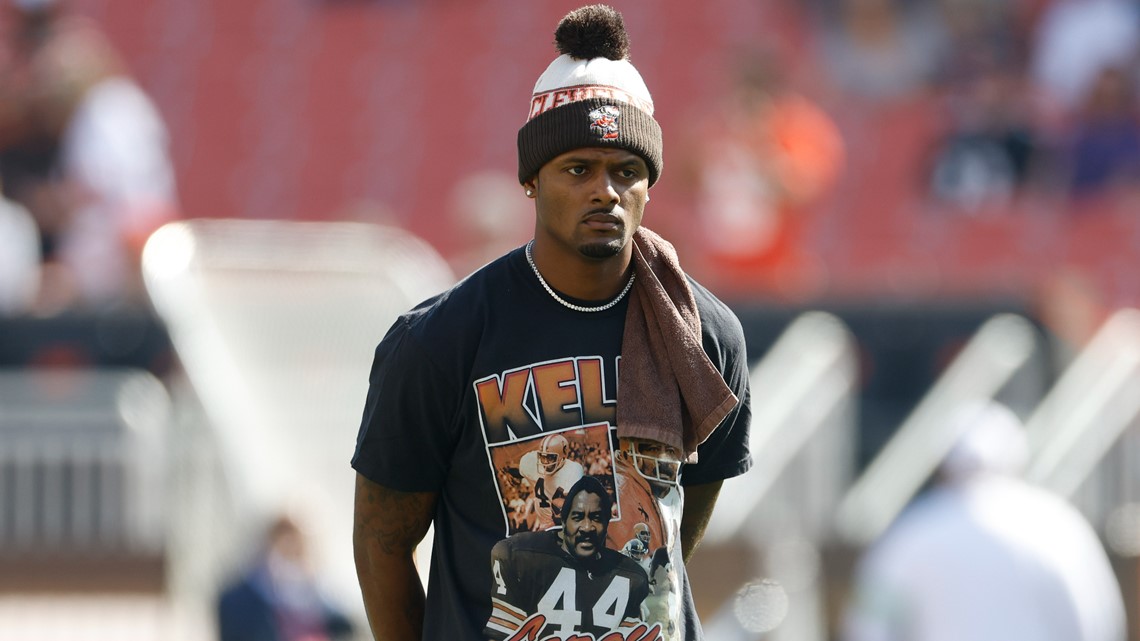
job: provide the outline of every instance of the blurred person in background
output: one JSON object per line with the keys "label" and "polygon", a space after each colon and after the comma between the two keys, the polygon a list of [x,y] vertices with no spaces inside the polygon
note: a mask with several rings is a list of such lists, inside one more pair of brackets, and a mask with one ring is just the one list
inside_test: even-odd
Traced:
{"label": "blurred person in background", "polygon": [[40,273],[40,247],[38,231],[34,220],[24,207],[6,198],[0,192],[0,316],[10,316],[23,314],[31,310],[39,287]]}
{"label": "blurred person in background", "polygon": [[930,192],[937,202],[949,204],[966,215],[981,214],[1010,205],[1036,179],[1043,161],[1046,134],[1041,131],[1045,108],[1026,71],[1028,57],[1027,28],[1012,6],[983,0],[942,0],[941,5],[947,37],[947,45],[938,69],[937,85],[944,131],[931,151]]}
{"label": "blurred person in background", "polygon": [[948,130],[934,148],[930,179],[931,194],[937,201],[953,205],[963,213],[971,215],[1005,207],[1013,203],[1021,192],[1032,185],[1043,157],[1042,135],[1033,119],[1031,101],[1022,76],[1014,70],[995,67],[956,86],[943,100]]}
{"label": "blurred person in background", "polygon": [[1140,15],[1134,3],[1127,0],[1052,0],[1042,12],[1031,37],[1031,75],[1035,83],[1045,91],[1061,110],[1072,112],[1078,110],[1103,69],[1109,66],[1125,66],[1134,61],[1140,52]]}
{"label": "blurred person in background", "polygon": [[908,2],[897,0],[836,0],[822,2],[821,22],[818,29],[819,47],[824,65],[833,84],[853,103],[877,104],[907,99],[926,89],[934,78],[945,44],[945,35],[930,3]]}
{"label": "blurred person in background", "polygon": [[0,57],[0,176],[10,197],[28,209],[36,220],[41,240],[43,268],[38,310],[49,313],[72,307],[97,306],[142,300],[138,260],[143,243],[156,228],[177,216],[174,172],[169,158],[166,128],[152,102],[129,76],[122,61],[96,24],[71,12],[68,0],[4,0],[4,35]]}
{"label": "blurred person in background", "polygon": [[685,160],[686,181],[694,202],[692,254],[705,262],[704,271],[719,284],[737,291],[782,295],[811,289],[818,259],[805,250],[804,232],[813,218],[813,210],[833,189],[845,164],[845,145],[835,121],[816,103],[795,89],[785,73],[786,66],[777,54],[770,52],[742,58],[729,94],[694,132],[691,152]]}
{"label": "blurred person in background", "polygon": [[1040,322],[1050,345],[1048,352],[1053,372],[1059,376],[1083,350],[1111,316],[1115,308],[1101,283],[1088,270],[1072,265],[1062,265],[1043,276],[1033,291],[1032,304],[1034,315]]}
{"label": "blurred person in background", "polygon": [[1067,147],[1065,161],[1069,170],[1071,195],[1079,201],[1100,196],[1110,196],[1115,190],[1140,188],[1140,106],[1136,94],[1137,71],[1135,67],[1114,66],[1110,65],[1102,68],[1092,81],[1087,93],[1075,114],[1071,143]]}
{"label": "blurred person in background", "polygon": [[851,600],[843,624],[842,641],[1125,641],[1126,619],[1120,587],[1097,533],[1076,509],[1057,496],[1022,480],[1018,475],[1027,458],[1027,442],[1020,420],[1007,407],[992,402],[966,405],[951,418],[949,427],[960,435],[939,468],[933,487],[914,501],[858,563]]}
{"label": "blurred person in background", "polygon": [[309,566],[303,532],[291,518],[282,517],[275,520],[268,529],[264,548],[248,571],[234,582],[224,587],[217,602],[218,641],[331,641],[350,637],[353,627],[347,616],[323,596]]}

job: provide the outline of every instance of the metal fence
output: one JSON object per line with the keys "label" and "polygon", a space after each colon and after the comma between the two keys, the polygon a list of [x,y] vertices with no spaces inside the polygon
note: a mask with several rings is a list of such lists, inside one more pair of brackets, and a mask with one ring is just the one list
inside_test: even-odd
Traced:
{"label": "metal fence", "polygon": [[148,373],[135,370],[41,370],[0,371],[0,556],[26,559],[30,556],[156,555],[162,552],[165,521],[164,482],[164,441],[170,413],[170,400],[162,383]]}

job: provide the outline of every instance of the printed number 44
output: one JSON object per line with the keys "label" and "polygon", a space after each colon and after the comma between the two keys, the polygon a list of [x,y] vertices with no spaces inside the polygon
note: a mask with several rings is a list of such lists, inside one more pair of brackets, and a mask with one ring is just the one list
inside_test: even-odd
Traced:
{"label": "printed number 44", "polygon": [[[580,630],[582,619],[582,611],[578,608],[576,587],[577,573],[569,568],[563,568],[537,604],[537,612],[546,616],[548,625],[556,627],[561,634]],[[617,629],[622,621],[629,600],[630,584],[628,577],[615,576],[590,609],[593,625],[604,628]]]}

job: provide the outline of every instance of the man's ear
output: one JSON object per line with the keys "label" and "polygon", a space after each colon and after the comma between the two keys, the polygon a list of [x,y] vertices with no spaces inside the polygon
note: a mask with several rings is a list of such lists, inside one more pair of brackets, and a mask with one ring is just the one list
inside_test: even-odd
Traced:
{"label": "man's ear", "polygon": [[522,184],[525,193],[528,197],[533,198],[537,193],[537,177],[524,181]]}

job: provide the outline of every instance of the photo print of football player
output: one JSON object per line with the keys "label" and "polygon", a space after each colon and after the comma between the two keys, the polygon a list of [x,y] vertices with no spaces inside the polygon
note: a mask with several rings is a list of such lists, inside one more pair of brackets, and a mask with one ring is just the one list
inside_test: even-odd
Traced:
{"label": "photo print of football player", "polygon": [[647,548],[665,546],[671,555],[680,551],[673,549],[680,536],[680,527],[682,496],[679,484],[682,457],[677,449],[655,441],[636,439],[621,439],[620,446],[615,458],[616,494],[618,498],[620,519],[611,524],[609,531],[609,547],[622,550],[627,542],[640,536],[648,538]]}
{"label": "photo print of football player", "polygon": [[584,476],[567,491],[561,515],[562,530],[519,533],[497,543],[492,550],[492,612],[484,630],[488,638],[494,640],[574,639],[579,641],[600,640],[617,631],[621,638],[656,639],[660,634],[641,621],[642,603],[649,594],[649,578],[636,562],[615,550],[606,547],[607,531],[612,515],[612,500],[607,489],[596,478]]}
{"label": "photo print of football player", "polygon": [[640,522],[633,526],[634,536],[622,547],[621,552],[638,562],[646,571],[648,576],[650,570],[650,565],[651,559],[650,555],[651,533],[647,524]]}
{"label": "photo print of football player", "polygon": [[519,462],[519,472],[532,486],[535,499],[536,521],[535,529],[548,529],[561,524],[557,517],[566,493],[573,484],[584,475],[584,468],[579,462],[570,459],[569,442],[565,436],[556,433],[543,437],[539,448],[526,453]]}
{"label": "photo print of football player", "polygon": [[680,610],[680,595],[677,588],[677,575],[670,558],[665,548],[659,547],[650,558],[649,571],[650,595],[642,602],[641,611],[643,620],[649,624],[662,624],[662,641],[679,641],[681,635],[674,622]]}
{"label": "photo print of football player", "polygon": [[559,527],[561,508],[569,488],[589,471],[589,475],[599,479],[611,493],[615,486],[609,425],[605,422],[541,435],[529,439],[491,447],[492,463],[497,473],[500,496],[507,516],[508,535],[523,531],[539,531]]}
{"label": "photo print of football player", "polygon": [[535,500],[528,482],[520,481],[515,487],[517,492],[512,498],[506,499],[510,526],[512,532],[533,530],[535,521]]}

